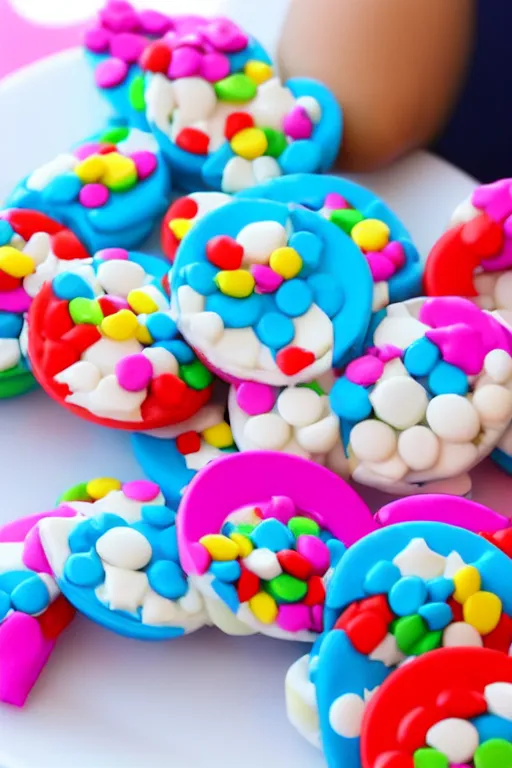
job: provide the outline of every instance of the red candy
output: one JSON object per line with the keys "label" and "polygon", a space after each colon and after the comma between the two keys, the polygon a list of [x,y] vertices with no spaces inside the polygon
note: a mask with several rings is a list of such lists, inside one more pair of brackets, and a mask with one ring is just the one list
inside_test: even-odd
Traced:
{"label": "red candy", "polygon": [[70,315],[67,301],[56,301],[48,311],[46,325],[46,334],[48,339],[58,341],[69,331],[73,328],[73,322]]}
{"label": "red candy", "polygon": [[89,258],[89,253],[71,230],[63,230],[52,237],[52,250],[55,256],[61,260],[68,260],[85,259]]}
{"label": "red candy", "polygon": [[387,634],[387,630],[388,626],[382,616],[375,612],[371,611],[364,611],[351,620],[345,630],[346,633],[355,649],[360,653],[365,655],[369,654],[383,641]]}
{"label": "red candy", "polygon": [[77,362],[80,356],[78,351],[71,346],[60,341],[56,341],[48,340],[45,345],[43,360],[43,365],[47,375],[53,377],[66,368]]}
{"label": "red candy", "polygon": [[298,347],[291,346],[279,351],[276,356],[276,362],[279,368],[285,375],[290,376],[295,375],[315,362],[315,355],[311,352]]}
{"label": "red candy", "polygon": [[168,209],[162,222],[160,234],[161,234],[161,247],[167,257],[172,262],[180,242],[168,225],[175,219],[192,219],[198,214],[198,205],[191,197],[182,197],[172,203]]}
{"label": "red candy", "polygon": [[161,404],[165,406],[176,406],[183,400],[186,394],[187,388],[186,383],[173,374],[169,373],[164,373],[152,380],[151,389],[152,393]]}
{"label": "red candy", "polygon": [[201,440],[199,434],[194,431],[188,431],[178,436],[176,440],[176,446],[178,450],[182,455],[186,455],[198,452],[201,446]]}
{"label": "red candy", "polygon": [[139,60],[140,67],[145,71],[166,74],[171,62],[172,54],[170,48],[164,43],[159,41],[155,41],[145,48]]}
{"label": "red candy", "polygon": [[105,142],[106,143],[102,143],[98,150],[98,154],[102,155],[109,154],[116,151],[117,150],[117,146],[113,143]]}
{"label": "red candy", "polygon": [[248,601],[260,591],[260,580],[258,576],[241,565],[241,574],[238,581],[237,588],[238,597],[241,603]]}
{"label": "red candy", "polygon": [[507,528],[492,534],[479,534],[481,535],[505,553],[508,557],[512,557],[512,528]]}
{"label": "red candy", "polygon": [[502,613],[498,624],[492,632],[483,637],[484,647],[492,649],[499,650],[505,653],[509,654],[509,649],[512,644],[512,620],[507,614]]}
{"label": "red candy", "polygon": [[37,211],[22,209],[11,209],[3,211],[0,217],[7,220],[13,228],[24,240],[28,241],[32,235],[39,231],[43,231],[50,235],[54,235],[59,232],[64,230],[63,226],[49,217]]}
{"label": "red candy", "polygon": [[406,714],[399,724],[397,734],[398,743],[407,751],[412,752],[421,747],[425,744],[425,738],[428,731],[439,719],[439,712],[436,708],[426,709],[425,707],[419,706]]}
{"label": "red candy", "polygon": [[293,550],[283,550],[277,554],[277,557],[282,569],[289,574],[301,580],[307,580],[310,575],[311,575],[312,569],[310,562],[303,556],[299,553]]}
{"label": "red candy", "polygon": [[324,605],[326,593],[324,582],[320,576],[314,575],[308,580],[308,591],[303,601],[305,605],[309,606],[320,605]]}
{"label": "red candy", "polygon": [[436,705],[443,710],[445,717],[452,717],[466,719],[472,718],[485,713],[487,710],[487,704],[483,694],[476,691],[461,688],[447,690],[440,693],[436,701]]}
{"label": "red candy", "polygon": [[16,278],[0,270],[0,292],[6,292],[14,290],[20,286],[22,282],[22,278]]}
{"label": "red candy", "polygon": [[209,241],[206,247],[206,254],[208,261],[221,270],[236,270],[241,267],[244,251],[243,247],[232,238],[225,235],[221,235],[213,238]]}
{"label": "red candy", "polygon": [[183,128],[178,134],[175,141],[176,145],[181,149],[191,154],[200,155],[205,155],[208,153],[209,141],[209,136],[199,129],[193,128]]}
{"label": "red candy", "polygon": [[80,324],[75,326],[62,337],[62,341],[66,343],[81,355],[93,344],[100,340],[101,334],[96,326],[88,324]]}
{"label": "red candy", "polygon": [[107,296],[100,296],[97,300],[100,307],[105,317],[114,314],[119,311],[119,306],[114,302]]}
{"label": "red candy", "polygon": [[229,141],[238,133],[244,129],[254,127],[254,120],[251,115],[245,112],[236,112],[230,114],[226,119],[224,135]]}

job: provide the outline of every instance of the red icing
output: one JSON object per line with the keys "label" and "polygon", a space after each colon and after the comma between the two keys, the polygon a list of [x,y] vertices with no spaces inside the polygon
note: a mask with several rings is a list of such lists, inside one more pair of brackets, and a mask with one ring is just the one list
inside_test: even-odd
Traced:
{"label": "red icing", "polygon": [[201,440],[199,434],[194,431],[189,431],[179,435],[176,439],[176,446],[178,450],[182,455],[186,455],[198,452],[201,446]]}
{"label": "red icing", "polygon": [[243,247],[232,238],[226,235],[221,235],[213,238],[209,241],[206,247],[206,254],[208,261],[221,270],[236,270],[241,267],[244,251]]}
{"label": "red icing", "polygon": [[47,332],[47,338],[58,342],[64,335],[74,327],[69,311],[67,301],[55,301],[48,311],[46,324]]}
{"label": "red icing", "polygon": [[245,112],[232,112],[226,119],[224,135],[229,141],[239,132],[244,129],[254,127],[255,124],[252,116]]}
{"label": "red icing", "polygon": [[76,612],[73,606],[65,599],[63,595],[59,595],[47,609],[45,612],[38,617],[38,621],[44,636],[47,640],[51,640],[55,639],[64,631],[74,618]]}
{"label": "red icing", "polygon": [[101,334],[96,326],[88,324],[80,324],[75,326],[62,337],[62,341],[81,354],[93,344],[100,340]]}
{"label": "red icing", "polygon": [[397,734],[397,739],[400,746],[409,752],[413,752],[425,744],[425,738],[428,731],[438,720],[440,714],[437,708],[428,709],[420,705],[406,714],[399,724]]}
{"label": "red icing", "polygon": [[445,717],[452,717],[466,719],[472,718],[485,713],[487,710],[487,704],[484,695],[480,692],[469,690],[466,688],[453,688],[440,693],[436,701],[436,706],[442,709]]}
{"label": "red icing", "polygon": [[209,141],[208,135],[199,129],[187,127],[181,130],[176,137],[175,144],[181,149],[192,154],[199,155],[205,155],[208,153]]}
{"label": "red icing", "polygon": [[276,362],[279,368],[285,375],[290,376],[295,375],[315,362],[315,355],[310,351],[297,347],[291,346],[279,351],[276,356]]}

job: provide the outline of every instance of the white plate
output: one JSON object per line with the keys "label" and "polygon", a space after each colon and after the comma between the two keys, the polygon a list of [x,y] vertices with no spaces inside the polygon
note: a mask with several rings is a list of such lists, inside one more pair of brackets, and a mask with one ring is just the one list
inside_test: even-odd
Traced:
{"label": "white plate", "polygon": [[[0,749],[7,754],[6,765],[33,768],[217,768],[256,768],[292,765],[296,768],[319,768],[325,764],[319,752],[302,740],[285,719],[283,678],[288,667],[306,647],[264,638],[230,638],[210,629],[174,642],[151,645],[123,639],[79,618],[65,634],[23,711],[0,705]],[[0,475],[2,482],[1,522],[51,507],[59,494],[73,484],[104,473],[127,480],[141,476],[130,450],[128,434],[105,430],[80,420],[50,401],[42,392],[35,392],[17,400],[0,402]],[[18,72],[0,85],[0,200],[21,176],[76,141],[101,128],[107,111],[91,85],[91,78],[78,51],[70,51]],[[466,176],[426,153],[418,153],[388,171],[359,178],[389,201],[408,226],[424,253],[441,232],[451,210],[475,185]],[[511,481],[488,463],[476,472],[476,499],[511,514]],[[374,508],[390,498],[368,493]]]}

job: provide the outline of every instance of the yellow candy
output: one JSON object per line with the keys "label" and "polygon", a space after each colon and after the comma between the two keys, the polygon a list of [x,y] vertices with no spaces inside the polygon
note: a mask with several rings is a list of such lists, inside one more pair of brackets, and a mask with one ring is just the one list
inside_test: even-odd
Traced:
{"label": "yellow candy", "polygon": [[458,571],[453,578],[455,586],[455,591],[453,595],[454,599],[461,604],[466,602],[469,597],[479,591],[481,587],[481,577],[478,569],[473,566],[465,566]]}
{"label": "yellow candy", "polygon": [[268,147],[268,143],[266,135],[260,128],[244,128],[236,134],[230,142],[233,152],[237,155],[248,160],[253,160],[263,155]]}
{"label": "yellow candy", "polygon": [[236,270],[221,271],[215,276],[215,281],[220,291],[226,295],[237,298],[243,298],[247,297],[253,293],[255,284],[255,280],[252,274],[248,270],[240,269]]}
{"label": "yellow candy", "polygon": [[135,289],[130,291],[127,297],[127,300],[130,307],[136,314],[150,314],[158,311],[158,306],[154,299],[141,289]]}
{"label": "yellow candy", "polygon": [[86,492],[92,499],[97,500],[104,498],[109,492],[120,490],[122,486],[120,481],[114,478],[104,477],[96,478],[88,482],[86,486]]}
{"label": "yellow candy", "polygon": [[117,341],[123,341],[134,337],[139,325],[136,316],[129,310],[123,309],[118,312],[104,318],[101,324],[101,331],[108,337]]}
{"label": "yellow candy", "polygon": [[291,279],[298,275],[302,268],[303,263],[302,259],[297,251],[290,247],[282,247],[277,249],[271,254],[269,262],[271,268],[285,279]]}
{"label": "yellow candy", "polygon": [[235,560],[239,555],[239,549],[237,544],[230,538],[221,534],[209,534],[202,537],[199,541],[207,550],[214,561],[228,561]]}
{"label": "yellow candy", "polygon": [[100,181],[105,171],[105,167],[104,156],[98,155],[91,155],[84,160],[75,167],[74,171],[79,178],[84,183],[92,183]]}
{"label": "yellow candy", "polygon": [[229,538],[237,544],[240,553],[240,557],[245,558],[253,551],[254,547],[252,543],[249,538],[239,533],[234,532],[229,535]]}
{"label": "yellow candy", "polygon": [[203,439],[209,444],[220,449],[230,447],[234,443],[232,432],[230,427],[226,422],[222,422],[214,426],[206,429],[205,429],[202,434]]}
{"label": "yellow candy", "polygon": [[259,621],[264,624],[272,624],[277,617],[278,609],[276,602],[270,595],[265,592],[259,592],[249,600],[249,608]]}
{"label": "yellow candy", "polygon": [[180,242],[190,230],[194,223],[193,219],[178,218],[169,222],[168,227]]}
{"label": "yellow candy", "polygon": [[34,272],[35,268],[35,263],[33,259],[10,245],[0,246],[0,270],[15,278],[23,278]]}
{"label": "yellow candy", "polygon": [[271,66],[263,61],[255,60],[249,60],[244,67],[244,74],[257,84],[260,85],[273,77],[273,70]]}
{"label": "yellow candy", "polygon": [[149,345],[153,343],[153,339],[151,335],[145,325],[139,323],[135,333],[135,338],[141,343],[145,345]]}
{"label": "yellow candy", "polygon": [[380,251],[388,244],[390,235],[390,229],[384,222],[377,219],[366,219],[356,224],[351,231],[351,236],[354,242],[362,249],[366,251]]}
{"label": "yellow candy", "polygon": [[111,190],[116,191],[126,191],[135,185],[137,181],[137,172],[135,164],[132,159],[114,152],[103,155],[105,170],[100,181]]}
{"label": "yellow candy", "polygon": [[494,630],[500,621],[502,610],[502,602],[495,594],[483,591],[478,591],[469,597],[463,606],[463,614],[465,622],[472,625],[481,635],[485,636]]}

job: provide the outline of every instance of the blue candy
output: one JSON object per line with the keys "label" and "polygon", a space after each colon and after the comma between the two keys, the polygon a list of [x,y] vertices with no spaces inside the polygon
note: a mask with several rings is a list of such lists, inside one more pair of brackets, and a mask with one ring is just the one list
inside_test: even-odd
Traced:
{"label": "blue candy", "polygon": [[149,583],[153,590],[163,597],[172,600],[176,600],[184,596],[188,590],[188,585],[182,569],[177,563],[167,560],[160,560],[149,567],[147,574]]}
{"label": "blue candy", "polygon": [[199,293],[204,296],[212,294],[217,291],[217,286],[214,279],[218,272],[218,270],[210,264],[202,262],[197,262],[187,266],[183,271],[186,280],[189,286]]}
{"label": "blue candy", "polygon": [[153,547],[154,554],[158,553],[158,557],[177,562],[179,562],[179,557],[176,526],[172,525],[159,533],[155,541],[155,547]]}
{"label": "blue candy", "polygon": [[214,562],[210,567],[210,572],[222,582],[234,582],[241,576],[241,568],[239,564],[236,560],[223,562]]}
{"label": "blue candy", "polygon": [[174,523],[176,516],[176,512],[168,507],[161,505],[146,505],[141,508],[142,519],[150,525],[159,528],[166,528]]}
{"label": "blue candy", "polygon": [[344,554],[346,550],[345,545],[340,541],[334,538],[332,538],[327,542],[327,546],[330,552],[330,566],[334,568]]}
{"label": "blue candy", "polygon": [[46,585],[38,575],[34,574],[16,587],[11,594],[11,601],[14,608],[19,611],[31,615],[35,615],[45,610],[50,601],[50,597],[48,589]]}
{"label": "blue candy", "polygon": [[300,279],[291,279],[282,284],[276,293],[275,298],[276,304],[279,310],[290,317],[298,317],[304,315],[310,307],[313,302],[313,295],[308,283]]}
{"label": "blue candy", "polygon": [[455,586],[453,580],[441,576],[428,581],[427,582],[427,587],[429,599],[433,602],[443,602],[449,599],[453,594],[455,590]]}
{"label": "blue candy", "polygon": [[399,616],[405,616],[416,613],[423,604],[427,598],[427,588],[425,582],[420,577],[414,576],[407,576],[400,579],[391,587],[388,597],[388,601],[391,609]]}
{"label": "blue candy", "polygon": [[0,575],[0,590],[8,593],[9,594],[18,586],[33,576],[32,572],[25,570],[20,571],[12,570],[13,571],[8,571]]}
{"label": "blue candy", "polygon": [[510,742],[512,741],[512,721],[503,718],[493,714],[485,714],[470,720],[478,731],[480,743],[492,739],[503,739]]}
{"label": "blue candy", "polygon": [[419,615],[426,621],[430,630],[435,631],[444,629],[453,619],[453,612],[450,606],[444,602],[433,602],[421,606],[418,610]]}
{"label": "blue candy", "polygon": [[242,300],[237,298],[224,295],[219,293],[206,297],[206,311],[214,312],[220,315],[223,320],[225,326],[229,328],[243,328],[256,325],[261,315],[264,308],[261,295],[254,293]]}
{"label": "blue candy", "polygon": [[125,527],[129,524],[121,517],[113,513],[103,512],[105,513],[100,513],[90,520],[90,525],[93,530],[98,531],[98,535],[102,535],[109,530],[113,528]]}
{"label": "blue candy", "polygon": [[318,171],[321,165],[322,159],[322,149],[318,144],[310,140],[299,140],[291,143],[279,158],[279,162],[284,174],[309,173],[314,173]]}
{"label": "blue candy", "polygon": [[362,386],[354,383],[343,377],[335,382],[330,394],[330,400],[331,408],[339,418],[352,422],[357,422],[368,418],[372,412],[372,406],[370,401],[368,391]]}
{"label": "blue candy", "polygon": [[[5,591],[0,591],[0,621],[2,621],[11,608],[11,603],[9,595]],[[1,235],[1,229],[0,232]]]}
{"label": "blue candy", "polygon": [[154,341],[163,341],[171,339],[176,335],[177,330],[176,325],[170,316],[163,312],[155,312],[147,316],[146,327]]}
{"label": "blue candy", "polygon": [[289,344],[293,340],[295,333],[293,322],[286,316],[274,312],[270,312],[262,316],[255,329],[256,334],[262,343],[271,348],[277,350]]}
{"label": "blue candy", "polygon": [[303,277],[318,268],[322,254],[323,246],[322,240],[311,232],[302,231],[293,234],[289,241],[289,246],[297,251],[301,257],[303,262],[303,266],[299,276]]}
{"label": "blue candy", "polygon": [[170,352],[177,359],[178,363],[182,365],[191,363],[196,359],[193,351],[183,340],[174,340],[172,341],[161,341],[157,342],[152,346],[163,348]]}
{"label": "blue candy", "polygon": [[[22,315],[6,312],[2,312],[0,315],[0,338],[11,339],[17,339],[21,332],[23,325],[23,319]],[[0,225],[2,222],[0,219]]]}
{"label": "blue candy", "polygon": [[331,277],[326,274],[321,273],[312,276],[308,281],[309,286],[313,292],[314,302],[327,314],[329,318],[333,318],[342,308],[344,301],[344,292],[342,287]]}
{"label": "blue candy", "polygon": [[221,534],[224,536],[229,537],[232,532],[236,531],[236,526],[232,523],[228,521],[224,523],[221,529]]}
{"label": "blue candy", "polygon": [[14,234],[14,230],[7,220],[2,219],[0,222],[0,246],[4,245],[9,244]]}
{"label": "blue candy", "polygon": [[62,272],[53,279],[52,284],[53,292],[58,299],[70,301],[75,298],[81,297],[90,299],[94,299],[94,293],[91,287],[83,278],[76,274],[71,272]]}
{"label": "blue candy", "polygon": [[407,349],[404,356],[404,364],[410,376],[419,377],[427,376],[434,368],[440,359],[440,352],[436,345],[424,337],[413,342]]}
{"label": "blue candy", "polygon": [[261,522],[250,534],[250,538],[254,545],[259,548],[266,548],[274,552],[295,547],[295,539],[289,528],[278,520],[271,518]]}
{"label": "blue candy", "polygon": [[443,361],[439,361],[429,375],[428,380],[428,387],[431,393],[435,396],[443,394],[455,394],[463,396],[467,394],[469,390],[469,383],[466,374],[459,368]]}
{"label": "blue candy", "polygon": [[68,173],[56,177],[49,183],[47,187],[42,190],[41,194],[44,200],[51,203],[70,203],[77,199],[82,187],[80,179],[73,173]]}
{"label": "blue candy", "polygon": [[64,575],[67,580],[76,586],[83,587],[94,588],[103,582],[105,577],[104,569],[100,559],[92,549],[90,552],[73,554],[67,559],[64,569]]}
{"label": "blue candy", "polygon": [[373,566],[369,570],[364,581],[364,589],[366,593],[375,595],[382,594],[387,594],[394,584],[399,580],[401,576],[399,568],[391,562],[387,560],[383,560],[378,562]]}
{"label": "blue candy", "polygon": [[231,584],[224,582],[219,579],[214,579],[211,585],[214,591],[219,597],[228,607],[232,612],[236,614],[240,606],[238,595],[236,588]]}
{"label": "blue candy", "polygon": [[92,527],[90,520],[86,519],[79,523],[70,533],[68,537],[68,546],[72,553],[80,553],[89,551],[101,534],[98,530]]}

